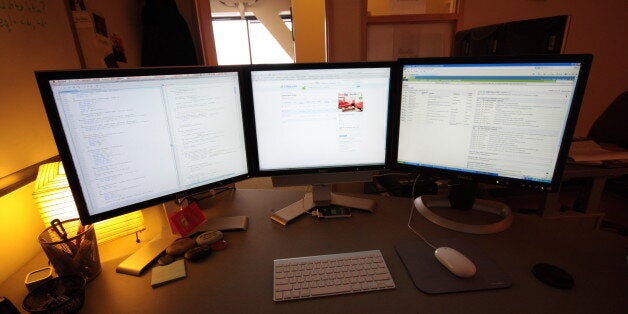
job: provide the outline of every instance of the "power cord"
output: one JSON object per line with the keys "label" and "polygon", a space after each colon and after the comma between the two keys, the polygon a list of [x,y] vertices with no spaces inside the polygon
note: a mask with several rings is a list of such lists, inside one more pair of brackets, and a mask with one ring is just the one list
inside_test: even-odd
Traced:
{"label": "power cord", "polygon": [[420,173],[416,178],[413,184],[412,189],[412,198],[410,213],[407,225],[410,230],[418,236],[429,246],[436,250],[436,246],[433,245],[428,241],[418,232],[411,226],[411,222],[415,208],[414,204],[415,196],[415,188],[418,181],[420,177]]}

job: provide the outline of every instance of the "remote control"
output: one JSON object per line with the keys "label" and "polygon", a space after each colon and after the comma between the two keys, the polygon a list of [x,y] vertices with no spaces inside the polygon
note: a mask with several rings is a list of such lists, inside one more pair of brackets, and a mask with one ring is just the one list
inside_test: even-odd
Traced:
{"label": "remote control", "polygon": [[186,260],[193,261],[198,261],[208,256],[212,253],[212,248],[208,245],[201,245],[193,248],[184,253],[184,257]]}
{"label": "remote control", "polygon": [[210,230],[203,233],[196,237],[196,242],[199,246],[206,245],[211,245],[211,244],[220,240],[223,239],[223,234],[221,231],[215,230]]}

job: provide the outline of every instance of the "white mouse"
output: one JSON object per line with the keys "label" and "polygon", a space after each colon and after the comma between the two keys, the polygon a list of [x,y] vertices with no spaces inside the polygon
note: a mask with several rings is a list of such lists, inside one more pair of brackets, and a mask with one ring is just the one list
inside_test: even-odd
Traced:
{"label": "white mouse", "polygon": [[435,250],[434,254],[437,260],[451,272],[458,277],[467,278],[473,277],[476,273],[477,269],[474,263],[470,260],[464,255],[458,251],[452,248],[448,247],[440,247]]}

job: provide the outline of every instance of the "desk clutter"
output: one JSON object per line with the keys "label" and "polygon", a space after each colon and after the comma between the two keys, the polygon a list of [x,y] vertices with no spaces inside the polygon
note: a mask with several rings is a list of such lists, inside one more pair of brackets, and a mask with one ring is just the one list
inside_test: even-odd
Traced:
{"label": "desk clutter", "polygon": [[78,275],[70,275],[68,276],[61,276],[48,281],[39,286],[29,293],[24,300],[22,305],[25,310],[32,313],[77,313],[82,307],[84,302],[86,281],[85,277]]}
{"label": "desk clutter", "polygon": [[151,286],[154,288],[175,280],[187,277],[186,276],[185,261],[196,262],[202,261],[209,256],[215,251],[220,251],[226,249],[228,245],[223,233],[217,230],[211,230],[200,233],[196,233],[189,237],[184,237],[177,239],[165,249],[164,253],[158,258],[157,263],[159,265],[152,268]]}
{"label": "desk clutter", "polygon": [[211,230],[202,233],[192,238],[188,237],[180,238],[176,240],[169,246],[165,250],[165,254],[158,259],[158,264],[162,266],[167,265],[176,260],[178,257],[183,256],[186,260],[195,261],[199,261],[210,255],[212,251],[217,251],[225,249],[227,246],[227,242],[222,238],[224,237],[222,232],[217,230]]}
{"label": "desk clutter", "polygon": [[63,221],[56,219],[51,222],[51,226],[45,229],[38,237],[39,243],[49,259],[50,263],[54,268],[56,272],[59,276],[79,275],[85,277],[88,282],[100,274],[101,268],[99,253],[97,243],[96,234],[92,225],[82,225],[79,219],[74,219]]}
{"label": "desk clutter", "polygon": [[[153,269],[138,277],[116,273],[113,268],[123,252],[135,246],[122,240],[100,247],[101,260],[104,261],[101,274],[86,286],[82,313],[165,312],[198,312],[239,313],[308,312],[323,308],[330,313],[341,313],[349,308],[359,312],[405,313],[420,309],[424,312],[450,312],[489,313],[513,303],[519,304],[515,312],[597,312],[619,312],[625,303],[621,290],[626,285],[621,276],[625,267],[625,239],[606,233],[595,231],[583,234],[576,243],[564,233],[577,231],[590,232],[579,226],[560,224],[518,214],[516,224],[505,233],[487,236],[471,236],[442,229],[417,216],[411,222],[434,246],[455,248],[477,264],[477,274],[471,278],[454,277],[434,256],[435,251],[406,229],[410,199],[374,196],[380,205],[374,214],[354,212],[350,219],[330,219],[303,218],[286,228],[269,219],[269,207],[279,207],[301,197],[300,191],[265,191],[252,189],[240,191],[215,203],[215,215],[248,214],[254,227],[245,232],[221,232],[230,245],[226,252],[214,251],[199,262],[193,263],[186,260],[183,248],[168,267],[158,266],[156,258],[149,266]],[[275,268],[275,260],[357,251],[380,249],[384,262],[371,266],[373,281],[368,283],[348,275],[342,269],[335,271],[340,257],[336,257],[336,266],[317,281],[315,286],[309,281],[305,287],[292,273],[292,267],[282,266],[278,273]],[[460,286],[483,280],[495,265],[511,279],[512,287],[504,289],[440,294],[426,293],[416,288],[406,264],[396,249],[405,242],[413,249],[421,249],[424,253],[408,263],[432,264],[432,268],[419,274],[422,278],[441,276]],[[19,310],[25,312],[21,304],[28,292],[23,283],[26,270],[37,270],[44,266],[46,256],[40,255],[25,266],[24,271],[14,274],[0,285],[0,295],[10,299]],[[576,283],[571,290],[557,290],[534,276],[530,269],[537,262],[552,263],[571,273]],[[175,243],[199,246],[201,238],[214,239],[212,233],[203,236],[199,233]],[[455,237],[472,246],[472,251],[454,241],[444,240]],[[391,276],[390,280],[378,273],[385,263]],[[534,271],[540,274],[553,270],[539,267]],[[300,273],[308,273],[306,260],[297,260],[306,269]],[[160,251],[176,242],[171,237]],[[339,286],[327,285],[329,280],[339,280]],[[494,262],[489,266],[482,261],[487,257]],[[269,200],[259,201],[261,195],[269,195]],[[330,279],[332,274],[345,277]],[[243,271],[234,267],[247,266]]]}

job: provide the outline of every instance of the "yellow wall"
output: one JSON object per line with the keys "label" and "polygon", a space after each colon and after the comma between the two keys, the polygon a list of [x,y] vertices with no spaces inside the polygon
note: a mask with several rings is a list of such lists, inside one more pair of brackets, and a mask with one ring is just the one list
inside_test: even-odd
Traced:
{"label": "yellow wall", "polygon": [[[406,14],[423,13],[449,13],[451,2],[457,0],[423,0],[425,4],[425,12],[409,12]],[[393,14],[389,11],[391,10],[390,0],[363,0],[367,2],[367,10],[370,14],[374,16],[379,15],[386,15]],[[420,3],[420,0],[416,1]],[[411,4],[413,2],[408,2]]]}
{"label": "yellow wall", "polygon": [[33,186],[34,182],[0,198],[0,283],[5,280],[25,263],[34,257],[37,253],[41,252],[41,248],[36,237],[44,230],[44,225],[35,206],[32,196]]}
{"label": "yellow wall", "polygon": [[364,0],[367,1],[367,11],[372,15],[386,15],[390,14],[389,11],[389,1],[391,0]]}
{"label": "yellow wall", "polygon": [[293,32],[295,39],[295,61],[299,63],[310,62],[324,62],[326,59],[325,36],[325,0],[292,0]]}
{"label": "yellow wall", "polygon": [[8,16],[17,21],[21,20],[32,24],[12,24],[10,32],[7,27],[0,26],[0,178],[58,154],[41,99],[34,75],[35,70],[78,68],[80,65],[65,7],[67,1],[53,0],[44,2],[38,1],[27,1],[37,8],[41,8],[42,12],[16,9],[8,3],[26,4],[26,1],[2,1],[0,8],[0,25],[5,25],[4,21]]}
{"label": "yellow wall", "polygon": [[348,62],[361,61],[362,57],[362,36],[360,35],[362,31],[362,11],[363,0],[333,0],[328,2],[330,6],[327,13],[331,20],[330,31],[333,35],[330,39],[329,44],[329,49],[332,53],[328,56],[328,61],[333,62]]}

